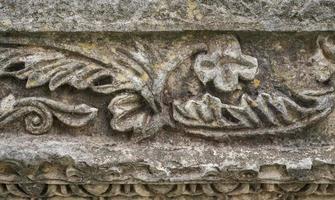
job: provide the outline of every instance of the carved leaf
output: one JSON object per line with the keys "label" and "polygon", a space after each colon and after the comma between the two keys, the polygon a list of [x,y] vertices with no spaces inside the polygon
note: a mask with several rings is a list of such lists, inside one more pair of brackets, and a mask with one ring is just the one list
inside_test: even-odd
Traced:
{"label": "carved leaf", "polygon": [[[300,123],[300,126],[307,126],[309,123],[320,119],[330,112],[333,105],[333,100],[330,95],[314,96],[312,95],[319,95],[316,93],[307,92],[299,96],[300,100],[305,101],[307,105],[300,105],[291,98],[284,96],[271,95],[264,93],[262,93],[254,100],[246,94],[241,97],[240,105],[236,106],[222,103],[220,99],[209,94],[205,94],[201,100],[189,100],[183,103],[176,101],[174,104],[174,111],[173,113],[174,119],[188,127],[194,127],[224,130],[253,129],[257,130],[258,128],[267,127],[283,127]],[[304,123],[302,122],[308,120]]]}
{"label": "carved leaf", "polygon": [[[12,94],[1,101],[0,126],[3,126],[20,118],[24,116],[27,131],[33,134],[41,134],[45,133],[50,130],[53,122],[53,116],[63,123],[69,126],[77,127],[85,125],[90,121],[96,117],[97,113],[97,109],[88,106],[84,104],[76,105],[69,105],[52,100],[44,98],[30,97],[32,98],[24,98],[16,101]],[[9,104],[10,106],[5,106]]]}
{"label": "carved leaf", "polygon": [[175,103],[175,107],[174,118],[178,121],[180,121],[188,125],[201,125],[206,124],[209,126],[218,127],[223,126],[227,126],[229,125],[228,121],[224,121],[221,110],[222,104],[220,99],[209,94],[205,94],[200,101],[192,100],[188,101],[181,105],[177,100]]}
{"label": "carved leaf", "polygon": [[122,90],[132,90],[140,92],[145,99],[154,107],[154,98],[146,83],[146,80],[142,77],[133,73],[128,66],[122,66],[116,62],[112,61],[113,65],[108,65],[96,60],[72,52],[62,51],[62,52],[51,49],[16,45],[2,45],[0,48],[0,76],[12,76],[23,80],[27,80],[26,85],[27,88],[34,88],[48,83],[50,90],[53,91],[63,85],[69,85],[79,89],[84,89],[89,88],[98,93],[110,94]]}
{"label": "carved leaf", "polygon": [[110,111],[113,115],[111,122],[111,127],[118,131],[126,131],[143,132],[150,131],[150,129],[156,130],[160,127],[160,123],[156,121],[156,117],[152,111],[146,105],[143,98],[136,94],[128,93],[124,93],[114,97],[108,107]]}
{"label": "carved leaf", "polygon": [[159,50],[155,49],[149,44],[143,43],[139,41],[134,41],[135,50],[131,50],[122,48],[117,48],[115,54],[115,58],[120,64],[128,69],[138,76],[145,80],[150,87],[142,90],[141,94],[155,112],[157,113],[159,109],[157,108],[154,100],[146,97],[150,95],[147,95],[146,93],[155,95],[156,101],[162,107],[162,103],[160,100],[166,82],[171,72],[179,66],[186,60],[196,53],[205,51],[207,49],[206,45],[202,43],[198,44],[186,45],[183,48],[179,49],[176,55],[175,50],[164,52],[166,54],[167,60],[163,58],[160,54]]}
{"label": "carved leaf", "polygon": [[160,59],[158,55],[156,55],[156,51],[152,50],[150,46],[143,44],[142,43],[138,41],[134,41],[134,44],[135,50],[128,50],[120,47],[116,49],[116,53],[115,55],[119,63],[125,67],[127,67],[131,70],[136,74],[137,74],[144,79],[149,81],[153,81],[154,76],[156,75],[152,67],[152,65]]}
{"label": "carved leaf", "polygon": [[29,105],[31,101],[32,102],[36,101],[41,102],[48,107],[54,116],[60,121],[65,124],[69,126],[75,127],[79,127],[84,125],[88,123],[90,121],[97,116],[97,114],[98,110],[85,104],[73,105],[68,105],[63,103],[48,99],[44,98],[38,98],[32,97],[34,98],[28,98],[22,99],[17,102],[16,106],[20,106]]}

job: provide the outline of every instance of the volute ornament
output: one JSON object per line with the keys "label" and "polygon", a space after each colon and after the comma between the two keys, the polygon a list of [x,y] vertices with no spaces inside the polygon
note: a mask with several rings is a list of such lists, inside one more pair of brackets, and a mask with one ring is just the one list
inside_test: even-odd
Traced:
{"label": "volute ornament", "polygon": [[[318,91],[308,90],[297,92],[288,88],[285,92],[276,90],[265,91],[255,87],[256,93],[251,94],[249,88],[251,83],[255,81],[262,82],[256,78],[262,70],[256,58],[243,53],[238,40],[233,35],[223,35],[217,37],[209,38],[195,44],[170,46],[162,57],[160,50],[145,41],[134,39],[131,48],[120,46],[114,47],[109,64],[72,51],[46,47],[31,46],[24,44],[1,44],[0,77],[14,77],[18,79],[26,80],[26,89],[35,88],[48,84],[50,91],[57,92],[57,88],[68,85],[79,90],[90,89],[95,93],[112,96],[108,109],[112,116],[110,124],[113,130],[121,132],[135,132],[139,140],[155,135],[163,127],[180,128],[190,133],[220,140],[230,136],[242,136],[264,134],[275,134],[290,133],[301,129],[324,118],[333,110],[333,86]],[[326,36],[320,35],[317,40],[317,48],[316,52],[309,61],[316,70],[315,76],[317,81],[325,82],[331,79],[333,72],[334,43]],[[70,109],[62,104],[39,98],[28,98],[30,103],[39,107],[44,115],[40,118],[27,118],[27,124],[38,123],[43,117],[48,122],[52,122],[52,115],[61,118],[58,114],[46,112],[46,106],[74,113],[79,112],[86,113],[88,121],[95,117],[96,111],[87,107]],[[192,95],[185,97],[168,95],[169,91],[173,93],[181,93],[180,89],[172,87],[167,83],[171,80],[184,82],[183,78],[177,73],[181,70],[188,70],[189,78],[198,89],[193,89]],[[31,125],[27,125],[27,129],[32,133],[37,134],[49,130],[50,124],[45,124],[41,131],[32,130]],[[67,124],[74,126],[84,125],[79,121],[75,123],[68,120],[62,120]],[[4,116],[3,124],[13,120]]]}

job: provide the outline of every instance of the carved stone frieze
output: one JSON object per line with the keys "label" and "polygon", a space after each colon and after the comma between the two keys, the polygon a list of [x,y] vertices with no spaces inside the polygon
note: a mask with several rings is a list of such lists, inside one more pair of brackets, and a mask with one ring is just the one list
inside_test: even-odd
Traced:
{"label": "carved stone frieze", "polygon": [[203,184],[199,183],[197,184],[160,185],[158,184],[84,184],[77,185],[55,184],[29,184],[25,185],[11,184],[3,184],[0,196],[7,198],[16,198],[27,199],[31,197],[36,198],[61,199],[89,199],[93,198],[106,199],[152,199],[156,198],[173,199],[209,199],[222,198],[231,199],[248,198],[279,199],[303,199],[309,196],[313,198],[330,199],[334,197],[334,184],[317,184],[311,183],[307,184],[297,183],[280,184],[258,183],[209,183]]}
{"label": "carved stone frieze", "polygon": [[[57,92],[57,88],[67,85],[79,90],[90,89],[95,93],[112,96],[108,109],[112,115],[110,124],[113,130],[124,132],[128,131],[142,134],[139,139],[147,138],[155,134],[165,126],[173,128],[179,127],[187,132],[219,140],[229,136],[237,136],[267,134],[280,134],[299,130],[312,123],[317,122],[324,118],[332,111],[334,95],[332,85],[325,87],[322,84],[330,80],[334,72],[332,61],[335,54],[333,40],[321,34],[316,40],[315,54],[307,61],[315,70],[315,82],[319,81],[322,88],[315,90],[306,89],[301,91],[295,91],[289,88],[285,90],[272,89],[266,90],[258,88],[258,82],[266,82],[256,78],[257,74],[263,73],[256,58],[249,55],[244,54],[236,37],[232,35],[222,35],[208,38],[188,44],[183,41],[179,41],[163,52],[152,44],[139,38],[134,40],[128,48],[118,44],[112,49],[107,62],[73,51],[56,47],[49,47],[19,43],[1,43],[1,58],[0,77],[12,77],[26,81],[26,89],[40,87],[47,84],[51,92]],[[184,81],[185,77],[178,76],[178,71],[183,71],[190,74],[189,81],[193,83],[186,90],[192,90],[191,95],[183,96],[168,96],[168,93],[183,93],[179,89],[169,85],[173,81]],[[81,112],[88,113],[87,119],[93,118],[95,111],[83,108]],[[76,122],[69,121],[65,124],[76,126]],[[28,125],[28,130],[38,135],[39,131],[30,130]],[[250,87],[255,90],[250,94]],[[78,122],[78,127],[84,123]],[[49,115],[44,118],[52,119]]]}
{"label": "carved stone frieze", "polygon": [[24,33],[0,34],[0,198],[9,199],[155,199],[159,198],[166,199],[302,199],[309,197],[335,197],[334,156],[334,105],[335,39],[333,33],[225,33],[191,32],[187,33],[148,33],[144,34],[104,33]]}
{"label": "carved stone frieze", "polygon": [[141,200],[194,200],[335,200],[335,0],[286,0],[280,1],[260,0],[127,0],[0,0],[0,200]]}
{"label": "carved stone frieze", "polygon": [[[157,197],[174,199],[175,198],[229,198],[246,196],[252,198],[263,195],[268,195],[270,199],[289,199],[302,197],[309,195],[332,197],[335,195],[334,186],[334,176],[328,176],[328,180],[313,180],[313,182],[304,182],[298,181],[294,174],[289,172],[283,165],[270,165],[262,166],[258,171],[247,170],[233,173],[227,178],[221,181],[209,181],[201,183],[193,182],[189,182],[161,183],[157,182],[149,183],[143,183],[139,180],[130,181],[121,179],[117,182],[111,182],[113,176],[117,177],[118,173],[116,169],[113,171],[105,171],[104,174],[100,174],[91,167],[87,166],[75,166],[72,164],[52,163],[46,162],[36,166],[26,166],[20,162],[7,160],[0,163],[2,170],[0,176],[2,184],[1,183],[0,197],[5,198],[64,198],[69,197],[76,198],[90,198],[94,197],[107,198],[152,198]],[[308,175],[310,177],[317,177],[323,174],[328,174],[334,172],[334,166],[322,164],[314,167]],[[121,166],[118,168],[121,172],[130,166]],[[87,178],[92,175],[93,176],[98,175],[98,177]],[[228,174],[226,171],[221,173]]]}
{"label": "carved stone frieze", "polygon": [[[186,125],[188,130],[193,133],[218,139],[226,136],[233,135],[243,136],[244,135],[272,134],[288,132],[292,130],[302,128],[309,124],[320,120],[329,114],[333,105],[332,97],[328,96],[324,97],[314,97],[314,94],[304,95],[299,96],[302,100],[310,101],[310,105],[314,105],[316,107],[304,107],[298,104],[293,100],[284,96],[272,96],[266,93],[260,93],[254,101],[249,95],[242,95],[240,104],[236,106],[234,105],[223,104],[218,98],[214,97],[209,94],[205,94],[200,101],[190,100],[182,104],[176,103],[174,114],[175,119],[179,122]],[[241,129],[245,131],[237,131]]]}

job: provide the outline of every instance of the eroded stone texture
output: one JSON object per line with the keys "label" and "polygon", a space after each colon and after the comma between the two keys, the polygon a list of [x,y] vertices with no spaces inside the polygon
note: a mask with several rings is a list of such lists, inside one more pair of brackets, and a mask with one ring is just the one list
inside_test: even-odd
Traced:
{"label": "eroded stone texture", "polygon": [[[71,48],[63,47],[50,36],[51,41],[21,37],[3,37],[4,42],[1,47],[2,66],[0,70],[0,76],[24,81],[27,89],[37,89],[45,85],[50,92],[55,93],[62,88],[70,88],[77,91],[89,89],[95,95],[102,95],[111,99],[109,105],[101,109],[110,112],[112,117],[110,126],[115,131],[136,133],[141,139],[153,135],[167,127],[175,130],[182,129],[186,131],[219,140],[232,136],[251,136],[263,134],[282,134],[292,131],[296,131],[324,118],[331,112],[333,106],[332,65],[334,53],[331,35],[318,35],[314,41],[314,47],[300,47],[299,51],[311,51],[305,60],[290,61],[289,65],[293,65],[297,62],[301,65],[312,68],[305,80],[311,83],[298,88],[287,85],[276,85],[277,78],[270,80],[265,75],[267,68],[261,67],[257,58],[243,53],[236,36],[229,34],[194,35],[186,34],[172,38],[152,38],[145,36],[125,37],[123,42],[106,35],[107,42],[98,48],[94,42],[87,47],[82,42],[74,40],[65,44]],[[101,49],[97,54],[98,58],[91,57],[87,49],[95,51]],[[280,61],[283,57],[272,55],[270,62]],[[90,114],[92,108],[82,108],[78,112]],[[4,107],[11,103],[6,97],[2,100]],[[79,109],[61,108],[71,113]],[[111,131],[98,129],[104,135]],[[281,77],[281,72],[273,74]],[[4,116],[9,111],[3,110]],[[178,81],[183,84],[177,87]],[[66,124],[77,124],[70,121]]]}
{"label": "eroded stone texture", "polygon": [[0,195],[5,197],[86,198],[96,197],[131,198],[197,198],[208,199],[215,198],[238,199],[248,198],[281,199],[330,198],[334,196],[334,147],[333,112],[334,35],[330,33],[240,33],[198,32],[194,33],[145,34],[87,33],[2,33],[0,39],[0,126],[1,190]]}
{"label": "eroded stone texture", "polygon": [[227,200],[258,199],[335,199],[334,77],[335,67],[334,3],[330,1],[220,1],[101,1],[5,1],[0,3],[0,198],[5,199],[223,199]]}
{"label": "eroded stone texture", "polygon": [[30,32],[53,31],[58,31],[62,32],[67,31],[73,32],[84,31],[123,31],[127,32],[138,31],[169,31],[196,30],[259,31],[333,31],[335,28],[335,2],[331,0],[256,0],[252,1],[240,0],[131,0],[97,0],[93,1],[87,0],[74,0],[70,1],[64,0],[2,0],[0,3],[0,31],[26,31]]}

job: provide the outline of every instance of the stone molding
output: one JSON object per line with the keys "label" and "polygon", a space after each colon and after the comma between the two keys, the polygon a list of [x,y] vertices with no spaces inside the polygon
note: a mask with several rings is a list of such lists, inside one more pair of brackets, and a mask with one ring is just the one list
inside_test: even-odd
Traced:
{"label": "stone molding", "polygon": [[271,199],[286,200],[335,200],[335,114],[334,110],[335,90],[335,2],[327,0],[287,0],[283,1],[173,0],[88,1],[44,0],[5,0],[0,2],[0,199],[155,199],[212,199],[235,200]]}
{"label": "stone molding", "polygon": [[[261,195],[265,198],[282,199],[288,199],[301,196],[313,195],[320,196],[335,196],[334,185],[335,177],[333,176],[335,169],[333,165],[320,163],[316,164],[309,170],[296,172],[288,170],[284,165],[269,165],[261,166],[259,171],[249,170],[241,170],[221,172],[209,171],[203,176],[201,180],[170,180],[163,181],[158,179],[152,180],[138,178],[125,175],[124,173],[131,174],[139,173],[137,168],[129,166],[115,167],[113,171],[103,171],[86,165],[78,166],[72,163],[54,163],[46,162],[35,165],[27,165],[18,161],[9,160],[0,162],[1,175],[0,173],[1,184],[0,197],[5,198],[64,198],[68,197],[75,198],[90,198],[94,197],[105,198],[152,198],[156,197],[167,198],[219,198],[228,199],[245,195],[254,196]],[[147,175],[143,174],[141,176],[151,176],[153,172],[147,171]],[[213,177],[218,180],[210,180]]]}

